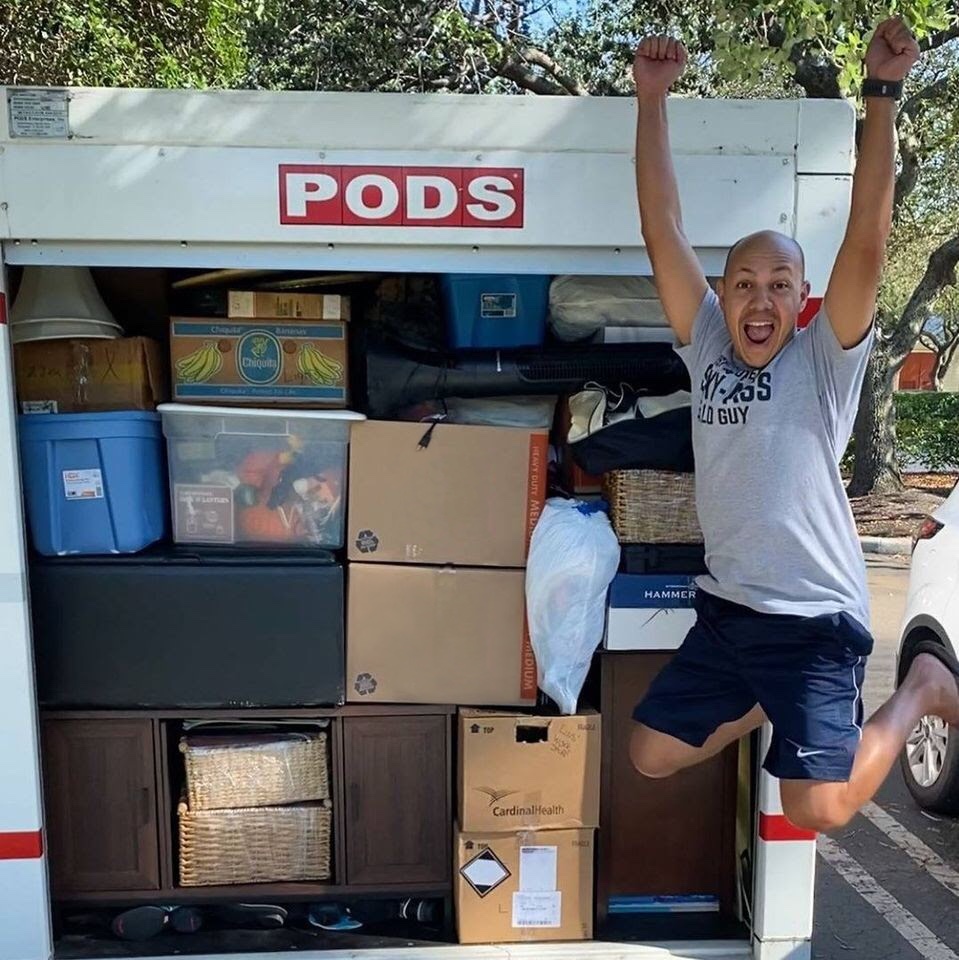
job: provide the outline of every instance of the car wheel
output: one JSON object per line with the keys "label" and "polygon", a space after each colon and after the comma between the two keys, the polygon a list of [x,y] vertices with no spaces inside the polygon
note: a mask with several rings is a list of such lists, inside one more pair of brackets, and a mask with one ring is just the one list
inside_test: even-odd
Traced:
{"label": "car wheel", "polygon": [[900,759],[900,764],[907,787],[919,805],[926,810],[947,814],[959,813],[959,728],[952,728],[940,718],[932,715],[923,718],[910,735]]}

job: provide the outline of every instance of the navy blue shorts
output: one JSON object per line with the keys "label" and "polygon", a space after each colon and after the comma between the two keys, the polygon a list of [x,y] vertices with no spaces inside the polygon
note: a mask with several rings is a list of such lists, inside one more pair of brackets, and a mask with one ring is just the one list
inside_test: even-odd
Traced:
{"label": "navy blue shorts", "polygon": [[760,703],[773,728],[772,742],[763,767],[777,778],[847,782],[860,739],[863,713],[861,692],[866,659],[874,642],[865,627],[847,613],[805,617],[761,613],[713,596],[700,588],[696,600],[697,620],[674,657],[655,679],[632,715],[638,722],[699,748],[721,724],[739,719]]}

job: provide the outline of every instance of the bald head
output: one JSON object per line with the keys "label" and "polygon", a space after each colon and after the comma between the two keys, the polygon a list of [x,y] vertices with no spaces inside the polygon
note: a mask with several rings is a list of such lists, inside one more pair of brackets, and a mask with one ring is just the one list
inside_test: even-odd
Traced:
{"label": "bald head", "polygon": [[800,278],[804,276],[805,264],[802,248],[793,238],[773,230],[764,230],[747,235],[736,242],[729,250],[724,267],[724,278],[729,276],[731,268],[743,259],[754,253],[779,253],[794,259],[798,265]]}

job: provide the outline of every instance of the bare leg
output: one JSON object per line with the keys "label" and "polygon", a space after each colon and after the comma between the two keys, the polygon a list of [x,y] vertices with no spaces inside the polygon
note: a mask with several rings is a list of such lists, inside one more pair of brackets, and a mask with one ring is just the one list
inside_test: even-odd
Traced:
{"label": "bare leg", "polygon": [[701,747],[694,747],[676,738],[652,729],[642,724],[636,724],[630,741],[630,758],[635,768],[644,775],[651,778],[662,778],[699,763],[717,754],[728,745],[761,726],[766,718],[758,703],[743,718],[720,725]]}
{"label": "bare leg", "polygon": [[781,781],[781,795],[785,815],[797,826],[824,832],[841,828],[873,797],[897,760],[911,732],[924,715],[934,714],[953,724],[959,724],[959,687],[953,675],[936,657],[921,653],[913,662],[903,683],[894,694],[865,724],[849,781],[845,783],[796,780]]}

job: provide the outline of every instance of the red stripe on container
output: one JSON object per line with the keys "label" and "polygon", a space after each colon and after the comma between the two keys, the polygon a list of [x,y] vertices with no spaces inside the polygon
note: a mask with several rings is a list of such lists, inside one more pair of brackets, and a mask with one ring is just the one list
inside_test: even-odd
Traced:
{"label": "red stripe on container", "polygon": [[0,832],[0,860],[15,860],[38,859],[43,855],[43,844],[41,831],[30,831],[26,832]]}
{"label": "red stripe on container", "polygon": [[798,828],[789,821],[786,816],[781,814],[777,815],[760,813],[759,826],[759,837],[765,841],[816,841],[817,832]]}
{"label": "red stripe on container", "polygon": [[3,325],[7,323],[6,293],[0,292],[0,325]]}

